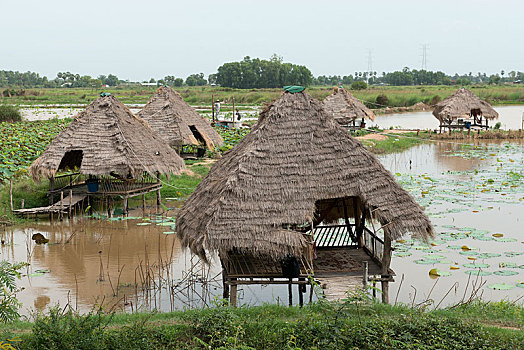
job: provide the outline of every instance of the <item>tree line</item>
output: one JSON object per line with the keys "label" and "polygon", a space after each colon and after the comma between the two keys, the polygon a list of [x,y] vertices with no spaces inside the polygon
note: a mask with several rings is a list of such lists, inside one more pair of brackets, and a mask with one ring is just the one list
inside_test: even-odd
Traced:
{"label": "tree line", "polygon": [[[217,73],[209,75],[206,80],[203,72],[192,74],[185,78],[169,75],[159,79],[152,78],[142,82],[161,85],[165,84],[176,87],[189,86],[219,85],[224,87],[244,89],[259,88],[275,88],[287,85],[319,86],[350,85],[355,82],[364,82],[368,84],[390,85],[395,86],[418,85],[448,85],[495,84],[524,81],[524,72],[516,71],[511,71],[507,73],[502,69],[500,73],[488,75],[480,72],[474,73],[448,75],[441,71],[416,70],[405,67],[401,70],[379,74],[375,71],[367,72],[354,72],[354,74],[328,76],[322,75],[315,78],[306,66],[286,62],[275,54],[268,60],[246,57],[242,61],[225,63],[217,68]],[[105,86],[113,87],[123,84],[134,84],[128,81],[121,80],[115,74],[101,75],[95,78],[88,75],[82,75],[69,72],[59,72],[55,78],[51,80],[34,72],[23,72],[0,70],[0,87],[18,87],[25,88],[44,87],[48,88],[67,87],[99,88]]]}

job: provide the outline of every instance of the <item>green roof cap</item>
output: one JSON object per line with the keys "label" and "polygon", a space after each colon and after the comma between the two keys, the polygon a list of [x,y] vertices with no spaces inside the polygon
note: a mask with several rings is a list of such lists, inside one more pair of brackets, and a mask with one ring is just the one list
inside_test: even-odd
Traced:
{"label": "green roof cap", "polygon": [[102,97],[111,96],[111,93],[106,93],[104,92],[99,95]]}
{"label": "green roof cap", "polygon": [[300,86],[296,86],[290,85],[292,86],[285,86],[283,87],[286,92],[292,93],[296,93],[301,92],[305,90],[305,87]]}

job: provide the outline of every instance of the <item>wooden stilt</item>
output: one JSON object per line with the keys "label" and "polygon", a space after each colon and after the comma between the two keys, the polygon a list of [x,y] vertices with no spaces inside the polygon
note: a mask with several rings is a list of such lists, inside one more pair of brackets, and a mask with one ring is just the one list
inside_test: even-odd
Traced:
{"label": "wooden stilt", "polygon": [[363,287],[366,288],[368,283],[368,261],[363,261]]}
{"label": "wooden stilt", "polygon": [[72,214],[72,199],[73,193],[71,188],[69,191],[69,197],[68,214],[68,218],[71,218]]}
{"label": "wooden stilt", "polygon": [[288,288],[289,305],[290,306],[292,306],[293,302],[292,285],[292,280],[291,278],[289,279]]}
{"label": "wooden stilt", "polygon": [[146,196],[144,193],[142,196],[142,201],[143,215],[145,215],[146,205]]}
{"label": "wooden stilt", "polygon": [[[298,290],[299,302],[299,306],[302,307],[303,305],[303,286],[305,285],[299,284],[298,285]],[[299,281],[304,281],[304,279],[303,278],[299,278]]]}
{"label": "wooden stilt", "polygon": [[225,271],[225,270],[222,271],[223,285],[223,299],[227,300],[228,298],[229,300],[229,286],[227,282],[227,275]]}
{"label": "wooden stilt", "polygon": [[236,307],[237,305],[237,286],[236,284],[232,284],[230,288],[230,294],[229,296],[230,304],[232,307]]}
{"label": "wooden stilt", "polygon": [[64,202],[63,204],[64,194],[62,190],[60,193],[60,201],[59,216],[59,220],[62,221],[63,219],[63,212]]}
{"label": "wooden stilt", "polygon": [[389,278],[389,268],[391,260],[391,239],[389,235],[385,233],[384,238],[384,243],[382,263],[382,279],[381,283],[382,295],[382,302],[388,305],[389,301],[389,281],[384,279]]}
{"label": "wooden stilt", "polygon": [[128,210],[128,196],[124,196],[123,203],[123,215],[126,216],[127,216]]}

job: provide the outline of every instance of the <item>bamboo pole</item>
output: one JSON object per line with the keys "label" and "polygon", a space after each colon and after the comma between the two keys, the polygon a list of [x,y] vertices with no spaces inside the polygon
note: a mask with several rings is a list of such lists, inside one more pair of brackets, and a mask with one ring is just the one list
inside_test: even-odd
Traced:
{"label": "bamboo pole", "polygon": [[9,190],[10,206],[12,212],[13,210],[13,182],[11,177],[9,180],[10,187],[9,185]]}
{"label": "bamboo pole", "polygon": [[232,97],[233,109],[232,113],[233,123],[233,129],[235,129],[235,98],[234,96]]}

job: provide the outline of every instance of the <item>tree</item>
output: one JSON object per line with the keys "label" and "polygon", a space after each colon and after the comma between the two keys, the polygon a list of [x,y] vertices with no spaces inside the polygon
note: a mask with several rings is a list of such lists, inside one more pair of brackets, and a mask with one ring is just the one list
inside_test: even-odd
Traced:
{"label": "tree", "polygon": [[187,77],[186,80],[186,84],[189,86],[202,86],[207,84],[207,80],[204,78],[204,74],[203,73],[199,73],[197,74],[193,74]]}
{"label": "tree", "polygon": [[351,84],[351,89],[354,90],[362,90],[367,89],[367,83],[364,81],[356,81]]}
{"label": "tree", "polygon": [[173,85],[177,87],[178,87],[182,86],[184,82],[182,78],[176,78],[174,81]]}

